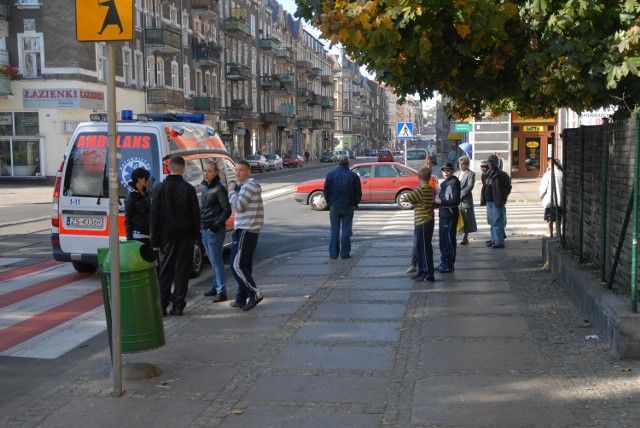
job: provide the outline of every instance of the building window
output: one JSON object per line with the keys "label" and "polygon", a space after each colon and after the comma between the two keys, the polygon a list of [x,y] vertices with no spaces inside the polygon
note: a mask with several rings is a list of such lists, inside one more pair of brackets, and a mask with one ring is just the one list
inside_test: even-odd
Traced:
{"label": "building window", "polygon": [[184,65],[186,66],[183,66],[183,79],[184,91],[185,97],[189,97],[191,96],[190,81],[190,68],[188,65]]}
{"label": "building window", "polygon": [[171,87],[175,89],[179,89],[179,79],[178,66],[177,62],[172,62],[171,65]]}
{"label": "building window", "polygon": [[12,176],[17,177],[42,176],[41,163],[41,141],[39,138],[27,137],[39,134],[38,112],[6,112],[0,114],[0,176]]}
{"label": "building window", "polygon": [[36,35],[18,35],[18,44],[20,60],[19,68],[22,72],[22,78],[38,78],[42,77],[42,51],[43,43],[42,34]]}
{"label": "building window", "polygon": [[350,131],[351,129],[351,118],[349,117],[343,117],[342,120],[342,129],[345,131]]}
{"label": "building window", "polygon": [[165,85],[164,63],[164,60],[160,58],[159,57],[156,61],[156,86],[159,87],[164,87]]}
{"label": "building window", "polygon": [[143,7],[142,4],[142,0],[135,0],[135,24],[136,28],[141,28],[142,22],[142,11]]}
{"label": "building window", "polygon": [[144,79],[143,62],[143,58],[142,53],[137,52],[139,53],[135,53],[134,59],[135,75],[136,85],[139,89],[144,87]]}
{"label": "building window", "polygon": [[96,60],[97,80],[102,82],[106,81],[107,62],[106,43],[96,43]]}
{"label": "building window", "polygon": [[156,86],[155,77],[154,79],[155,73],[155,63],[153,57],[148,57],[147,60],[147,86],[150,87],[154,87]]}
{"label": "building window", "polygon": [[123,50],[123,69],[124,85],[128,87],[132,85],[132,67],[131,60],[132,55],[130,50]]}

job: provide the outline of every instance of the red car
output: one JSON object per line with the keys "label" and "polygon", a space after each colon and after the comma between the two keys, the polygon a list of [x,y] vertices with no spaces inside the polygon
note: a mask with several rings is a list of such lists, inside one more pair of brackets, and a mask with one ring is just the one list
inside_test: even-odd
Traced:
{"label": "red car", "polygon": [[285,154],[282,159],[283,161],[283,166],[296,168],[297,167],[302,167],[304,164],[304,159],[301,155],[294,156],[290,154]]}
{"label": "red car", "polygon": [[[400,209],[409,209],[413,208],[411,203],[404,201],[404,195],[415,189],[420,184],[416,172],[396,162],[386,163],[378,163],[374,162],[354,165],[351,169],[360,177],[362,189],[362,204],[379,203],[396,203]],[[323,193],[325,179],[301,182],[294,187],[294,199],[300,203],[310,205],[312,210],[325,210],[328,206]]]}
{"label": "red car", "polygon": [[380,150],[378,153],[378,162],[394,162],[394,157],[393,153],[389,150]]}

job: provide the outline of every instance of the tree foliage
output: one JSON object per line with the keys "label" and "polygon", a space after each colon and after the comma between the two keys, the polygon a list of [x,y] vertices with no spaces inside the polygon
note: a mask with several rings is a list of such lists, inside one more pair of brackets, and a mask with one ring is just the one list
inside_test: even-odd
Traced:
{"label": "tree foliage", "polygon": [[528,117],[553,116],[559,107],[567,107],[579,112],[612,105],[633,109],[640,98],[640,59],[637,20],[640,15],[640,2],[633,0],[389,0],[296,0],[298,7],[297,16],[308,20],[333,44],[341,44],[349,56],[392,87],[399,96],[418,93],[423,98],[429,98],[435,90],[455,100],[454,115],[460,117],[479,116],[488,109],[498,114],[514,111]]}

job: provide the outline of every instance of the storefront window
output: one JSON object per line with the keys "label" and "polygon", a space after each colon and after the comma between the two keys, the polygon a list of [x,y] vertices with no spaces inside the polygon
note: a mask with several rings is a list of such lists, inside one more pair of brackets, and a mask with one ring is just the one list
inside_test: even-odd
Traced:
{"label": "storefront window", "polygon": [[13,176],[33,176],[40,175],[40,145],[39,140],[26,140],[13,140]]}
{"label": "storefront window", "polygon": [[11,113],[0,113],[0,136],[10,136],[14,135],[13,128],[13,119]]}
{"label": "storefront window", "polygon": [[39,133],[38,112],[15,112],[15,123],[16,135],[38,135]]}
{"label": "storefront window", "polygon": [[12,175],[11,172],[11,164],[10,141],[0,141],[0,176],[8,176]]}

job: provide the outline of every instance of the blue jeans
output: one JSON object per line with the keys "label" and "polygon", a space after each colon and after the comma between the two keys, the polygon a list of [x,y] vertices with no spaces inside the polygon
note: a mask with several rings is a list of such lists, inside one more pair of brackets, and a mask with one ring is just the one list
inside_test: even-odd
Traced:
{"label": "blue jeans", "polygon": [[504,240],[506,237],[504,223],[505,225],[504,211],[504,207],[496,207],[495,202],[487,201],[487,220],[490,226],[490,235],[491,241],[497,244],[504,244]]}
{"label": "blue jeans", "polygon": [[442,215],[442,208],[440,212],[441,214],[439,220],[439,240],[442,264],[446,265],[450,268],[453,268],[456,260],[457,242],[456,238],[458,214],[458,208],[452,208],[448,214],[452,217]]}
{"label": "blue jeans", "polygon": [[226,277],[222,254],[226,230],[225,228],[221,228],[215,233],[214,233],[207,229],[202,231],[202,241],[208,258],[211,264],[214,275],[214,287],[218,293],[226,293]]}
{"label": "blue jeans", "polygon": [[336,214],[330,213],[330,220],[331,228],[329,250],[330,258],[336,259],[340,255],[341,257],[350,256],[351,248],[351,243],[350,239],[352,235],[353,213],[349,214]]}
{"label": "blue jeans", "polygon": [[433,253],[432,240],[434,229],[434,221],[433,219],[425,224],[420,225],[416,225],[414,230],[415,236],[414,242],[416,243],[417,275],[431,279],[434,279],[434,268]]}

